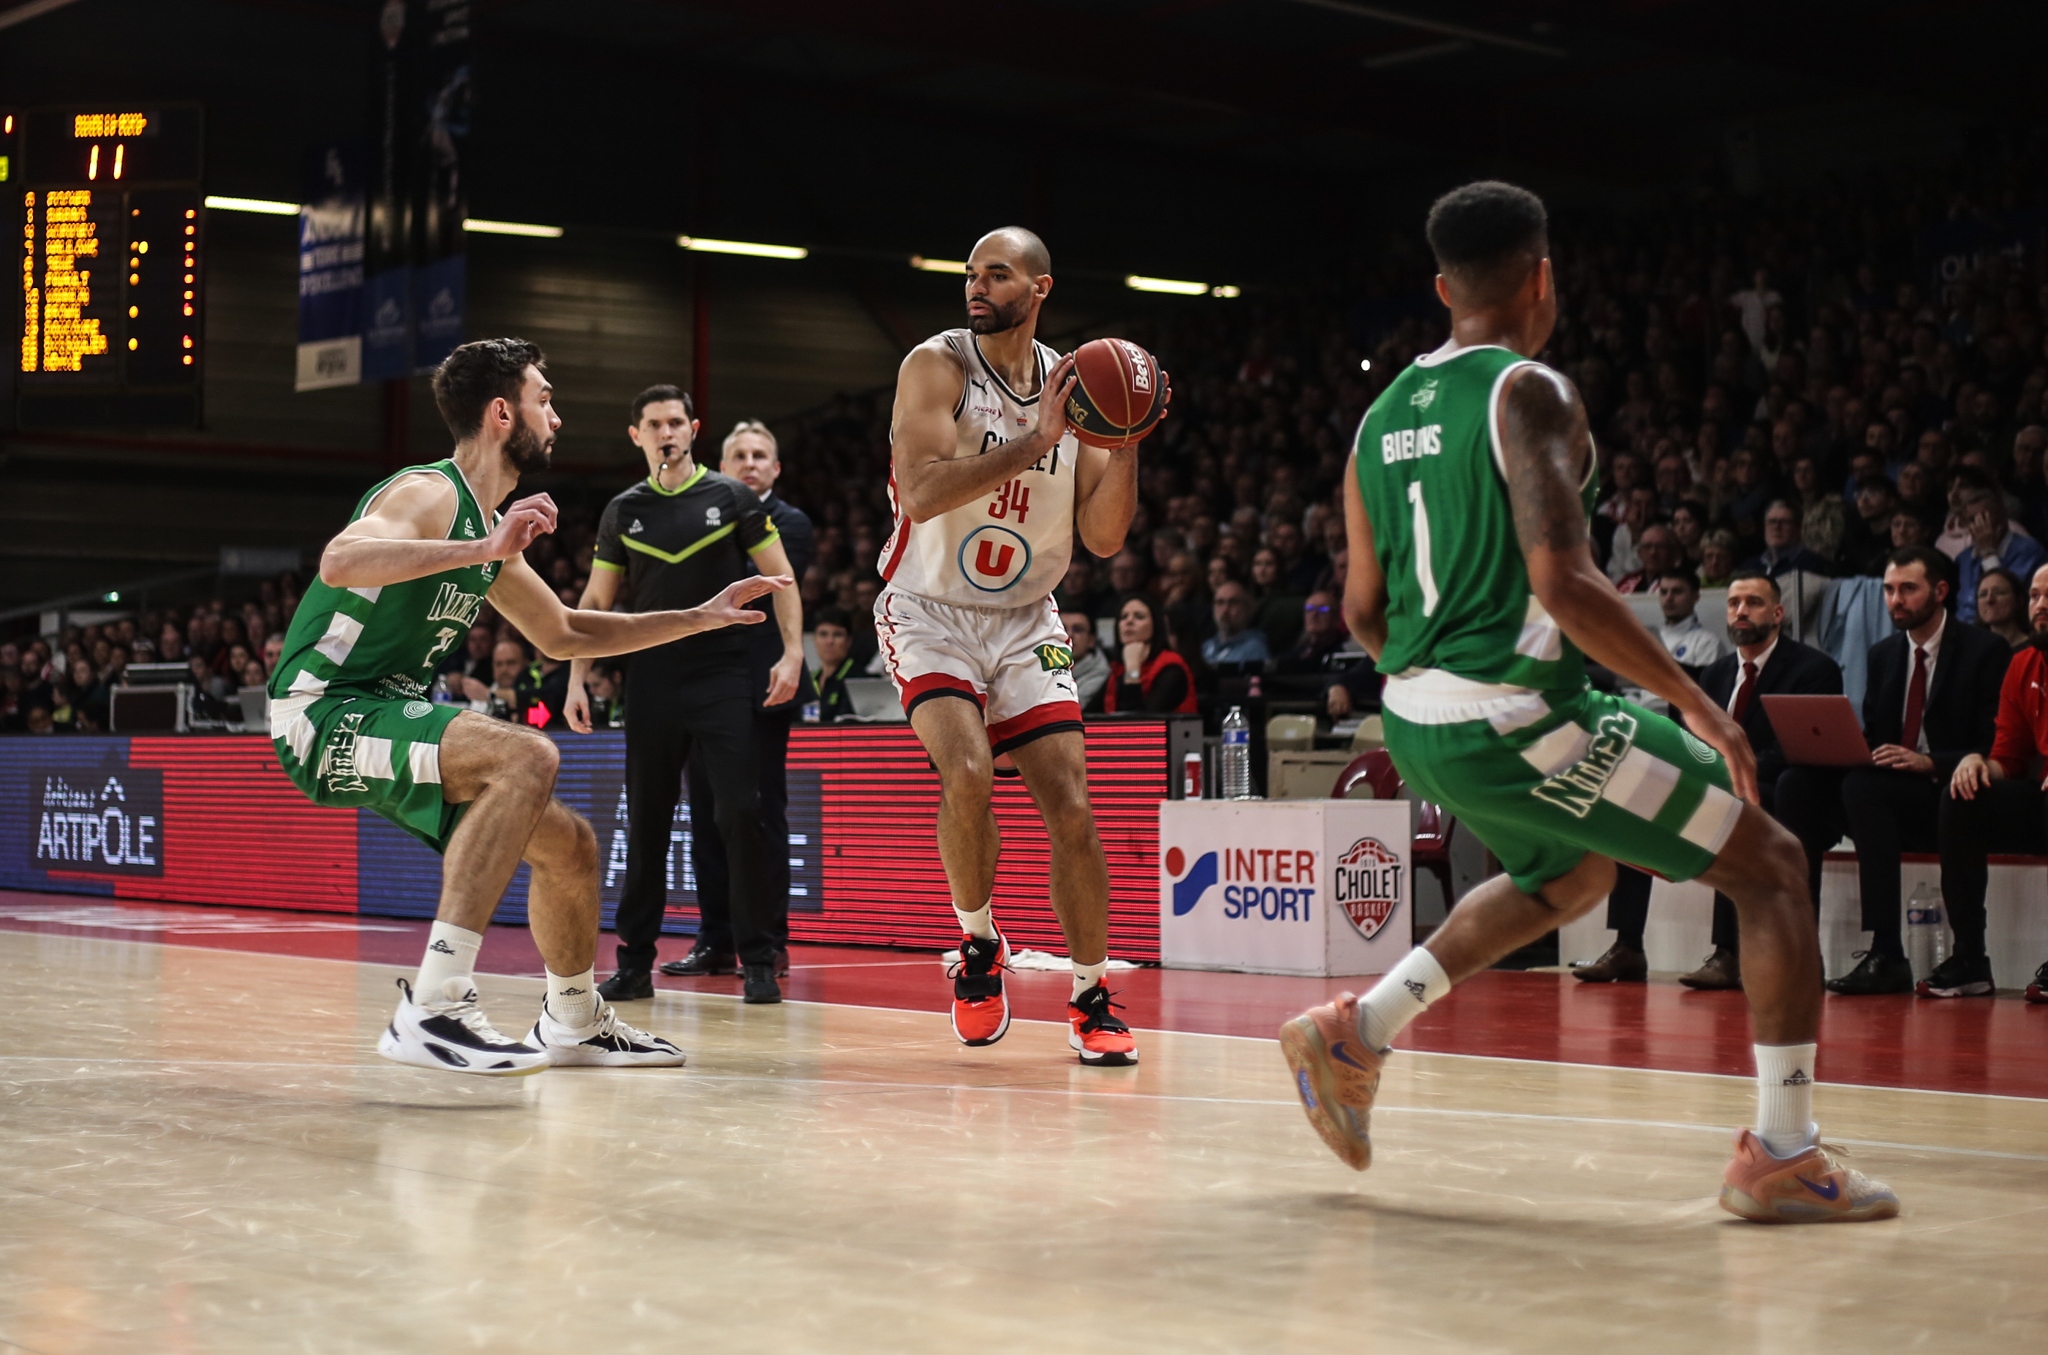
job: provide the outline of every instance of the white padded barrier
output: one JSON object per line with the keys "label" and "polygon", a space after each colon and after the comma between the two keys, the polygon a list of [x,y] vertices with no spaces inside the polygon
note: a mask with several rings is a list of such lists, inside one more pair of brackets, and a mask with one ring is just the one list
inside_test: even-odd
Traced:
{"label": "white padded barrier", "polygon": [[[2023,989],[2048,956],[2048,859],[2021,858],[2018,864],[2001,864],[1994,857],[1987,893],[1987,945],[1998,989]],[[1644,938],[1649,967],[1652,971],[1685,972],[1697,967],[1711,951],[1712,892],[1698,883],[1675,884],[1656,879],[1653,883]],[[1824,865],[1819,936],[1828,976],[1839,976],[1854,965],[1853,953],[1867,945],[1867,934],[1860,929],[1860,887],[1854,858],[1831,856]],[[1560,961],[1565,964],[1595,959],[1611,945],[1615,935],[1605,924],[1605,903],[1560,930]],[[1901,906],[1921,881],[1939,890],[1939,863],[1931,856],[1908,856],[1901,868]]]}

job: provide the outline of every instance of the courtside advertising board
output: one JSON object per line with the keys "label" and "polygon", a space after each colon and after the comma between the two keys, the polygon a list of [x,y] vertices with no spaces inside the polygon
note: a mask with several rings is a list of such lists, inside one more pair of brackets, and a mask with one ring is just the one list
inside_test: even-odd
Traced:
{"label": "courtside advertising board", "polygon": [[1165,967],[1319,976],[1384,974],[1412,949],[1411,806],[1405,801],[1184,801],[1159,803],[1161,961]]}

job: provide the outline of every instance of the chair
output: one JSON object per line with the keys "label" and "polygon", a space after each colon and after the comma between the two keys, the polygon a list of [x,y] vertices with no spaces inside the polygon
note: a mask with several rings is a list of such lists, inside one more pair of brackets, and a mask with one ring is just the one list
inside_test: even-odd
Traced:
{"label": "chair", "polygon": [[[1455,820],[1432,802],[1419,801],[1411,858],[1413,869],[1430,871],[1438,880],[1447,909],[1454,900],[1449,843]],[[1406,798],[1405,785],[1388,752],[1377,748],[1355,757],[1337,778],[1331,798],[1394,800]]]}

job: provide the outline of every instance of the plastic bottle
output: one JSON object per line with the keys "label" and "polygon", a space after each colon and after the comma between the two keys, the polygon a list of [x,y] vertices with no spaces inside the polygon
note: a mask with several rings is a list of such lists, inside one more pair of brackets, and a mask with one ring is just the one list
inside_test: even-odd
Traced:
{"label": "plastic bottle", "polygon": [[1254,798],[1251,777],[1249,727],[1241,707],[1232,706],[1221,724],[1220,770],[1222,798],[1230,800],[1248,800]]}
{"label": "plastic bottle", "polygon": [[1916,980],[1925,980],[1947,958],[1948,942],[1943,901],[1939,892],[1923,880],[1917,884],[1907,903],[1905,948]]}

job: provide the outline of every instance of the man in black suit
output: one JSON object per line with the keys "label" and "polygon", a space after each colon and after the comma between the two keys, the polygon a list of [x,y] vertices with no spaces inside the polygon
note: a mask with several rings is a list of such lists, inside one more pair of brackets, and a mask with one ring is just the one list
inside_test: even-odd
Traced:
{"label": "man in black suit", "polygon": [[[1841,668],[1826,653],[1782,635],[1784,611],[1777,581],[1764,571],[1738,571],[1730,584],[1727,601],[1728,632],[1736,649],[1710,665],[1699,680],[1703,691],[1730,711],[1744,728],[1757,759],[1760,798],[1766,811],[1785,822],[1782,782],[1789,766],[1760,697],[1781,694],[1839,694],[1842,690]],[[1700,968],[1680,980],[1696,989],[1740,987],[1739,940],[1735,907],[1726,895],[1715,895],[1712,939],[1715,951]],[[1822,861],[1828,843],[1801,838],[1807,857],[1810,896],[1817,898]]]}
{"label": "man in black suit", "polygon": [[[772,915],[770,926],[777,940],[776,971],[779,978],[788,972],[788,909],[790,870],[786,760],[791,724],[804,705],[819,699],[814,681],[805,666],[792,699],[777,706],[756,705],[753,734],[759,779],[760,841],[769,858],[765,870]],[[662,964],[662,973],[673,975],[730,974],[736,966],[729,911],[730,868],[723,840],[716,826],[716,803],[710,775],[693,759],[688,770],[693,852],[700,917],[698,939],[683,959]],[[763,423],[749,420],[738,423],[723,442],[721,473],[742,482],[758,496],[780,536],[798,587],[816,552],[815,530],[808,516],[773,492],[781,470],[777,439]],[[783,657],[781,637],[770,626],[749,636],[749,681],[757,703],[769,689],[771,668]]]}
{"label": "man in black suit", "polygon": [[1852,769],[1841,780],[1842,821],[1857,845],[1863,926],[1872,940],[1855,968],[1825,985],[1832,992],[1851,995],[1910,992],[1915,980],[1903,950],[1900,925],[1900,868],[1902,851],[1936,851],[1941,793],[1966,755],[1988,753],[1993,742],[2000,689],[2013,653],[1997,634],[1962,623],[1948,612],[1954,567],[1947,557],[1928,547],[1909,547],[1892,553],[1883,578],[1886,603],[1897,632],[1871,647],[1862,722],[1874,765]]}

